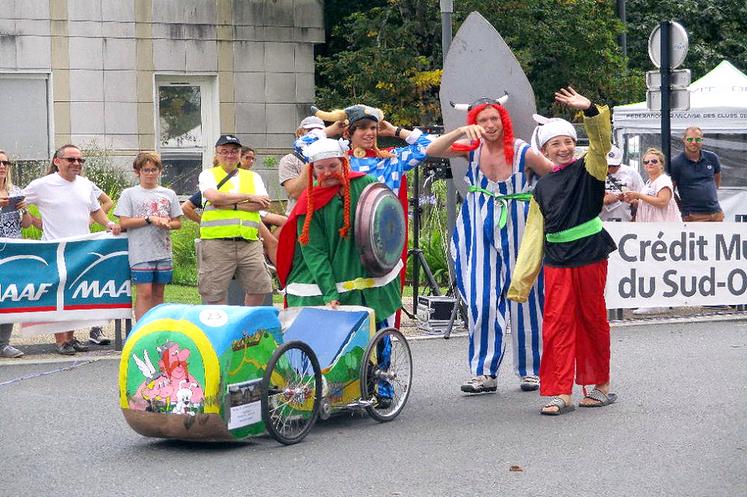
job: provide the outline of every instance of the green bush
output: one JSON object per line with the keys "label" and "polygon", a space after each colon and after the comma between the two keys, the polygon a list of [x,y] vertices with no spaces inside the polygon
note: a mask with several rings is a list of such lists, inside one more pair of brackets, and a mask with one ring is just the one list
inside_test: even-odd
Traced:
{"label": "green bush", "polygon": [[176,284],[193,286],[197,284],[197,272],[195,246],[194,240],[199,237],[199,225],[183,217],[181,229],[177,230],[171,232],[172,247],[173,255],[173,282]]}
{"label": "green bush", "polygon": [[[447,256],[450,234],[446,233],[447,225],[445,202],[446,198],[446,182],[442,181],[431,182],[430,192],[421,193],[421,224],[419,244],[428,265],[437,283],[442,287],[447,287],[449,283],[448,264]],[[412,283],[412,262],[408,262],[406,279]],[[412,218],[410,220],[410,229],[409,244],[412,249],[414,240]],[[425,274],[421,267],[419,278],[421,285],[427,285]],[[412,177],[408,174],[409,185],[413,184]],[[413,195],[413,189],[409,194]]]}
{"label": "green bush", "polygon": [[82,148],[82,153],[86,160],[86,164],[83,172],[85,176],[116,202],[122,191],[124,189],[135,184],[135,179],[133,174],[128,170],[117,167],[113,164],[111,152],[109,150],[98,147],[96,143],[92,142]]}

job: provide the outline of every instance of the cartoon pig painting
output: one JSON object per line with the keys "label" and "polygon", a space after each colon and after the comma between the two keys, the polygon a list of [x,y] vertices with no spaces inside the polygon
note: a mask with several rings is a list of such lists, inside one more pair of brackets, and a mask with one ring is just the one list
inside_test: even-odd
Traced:
{"label": "cartoon pig painting", "polygon": [[204,397],[203,391],[196,379],[189,373],[188,360],[190,353],[189,349],[180,349],[179,345],[173,342],[168,342],[156,348],[160,356],[158,363],[159,368],[158,375],[151,362],[147,348],[143,353],[143,360],[133,354],[134,360],[146,379],[139,387],[134,396],[130,398],[129,404],[130,409],[154,412],[172,412],[178,414],[192,414],[200,408]]}

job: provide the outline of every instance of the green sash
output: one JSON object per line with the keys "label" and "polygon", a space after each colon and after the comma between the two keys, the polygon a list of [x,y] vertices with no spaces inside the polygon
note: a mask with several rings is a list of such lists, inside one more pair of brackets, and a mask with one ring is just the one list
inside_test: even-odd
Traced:
{"label": "green sash", "polygon": [[590,236],[602,231],[603,227],[602,220],[598,217],[594,218],[577,226],[559,232],[546,234],[546,240],[551,243],[566,243]]}
{"label": "green sash", "polygon": [[501,210],[499,221],[499,228],[503,229],[507,223],[508,209],[508,201],[511,200],[523,201],[527,202],[531,200],[533,193],[527,192],[510,194],[506,195],[502,195],[494,193],[476,186],[470,186],[468,189],[469,192],[477,192],[482,193],[493,198],[494,201],[500,206]]}

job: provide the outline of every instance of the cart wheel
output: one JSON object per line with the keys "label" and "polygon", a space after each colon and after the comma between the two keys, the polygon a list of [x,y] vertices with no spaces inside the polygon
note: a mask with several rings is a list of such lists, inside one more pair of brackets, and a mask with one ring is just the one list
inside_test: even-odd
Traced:
{"label": "cart wheel", "polygon": [[317,420],[322,392],[322,380],[318,361],[312,349],[305,343],[298,341],[292,341],[284,344],[275,350],[268,364],[262,381],[261,398],[262,419],[269,434],[279,442],[287,445],[294,444],[302,440]]}
{"label": "cart wheel", "polygon": [[412,379],[412,358],[409,346],[403,334],[395,328],[388,328],[378,331],[368,345],[361,368],[361,399],[374,401],[372,405],[366,407],[368,414],[377,421],[384,422],[394,419],[400,412],[406,403],[409,396]]}

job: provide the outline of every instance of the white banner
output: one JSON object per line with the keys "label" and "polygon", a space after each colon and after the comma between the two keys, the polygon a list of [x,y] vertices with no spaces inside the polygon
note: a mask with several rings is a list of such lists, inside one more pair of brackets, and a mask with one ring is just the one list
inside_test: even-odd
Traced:
{"label": "white banner", "polygon": [[618,246],[618,250],[610,254],[605,296],[607,308],[662,307],[669,306],[673,307],[736,304],[747,304],[747,223],[623,223],[611,222],[603,224]]}

